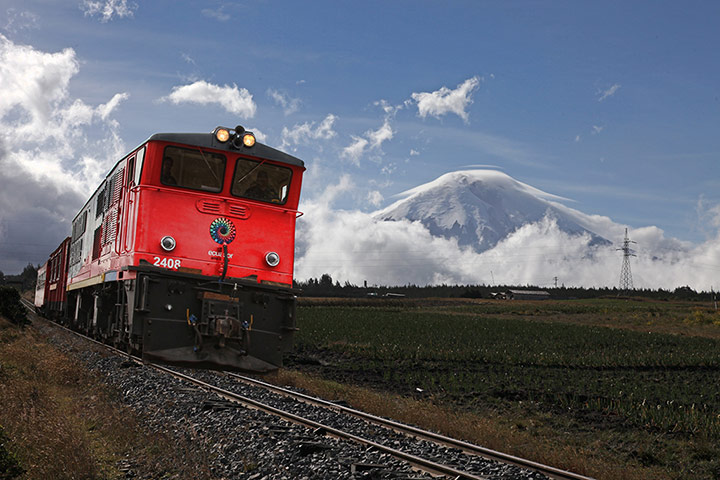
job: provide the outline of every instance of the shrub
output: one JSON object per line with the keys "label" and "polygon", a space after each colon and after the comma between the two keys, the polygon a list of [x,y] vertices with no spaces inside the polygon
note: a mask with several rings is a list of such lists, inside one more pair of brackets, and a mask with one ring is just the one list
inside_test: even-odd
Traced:
{"label": "shrub", "polygon": [[26,310],[22,304],[20,298],[20,293],[14,288],[7,286],[0,286],[0,314],[13,323],[20,325],[24,325],[29,323],[27,319]]}

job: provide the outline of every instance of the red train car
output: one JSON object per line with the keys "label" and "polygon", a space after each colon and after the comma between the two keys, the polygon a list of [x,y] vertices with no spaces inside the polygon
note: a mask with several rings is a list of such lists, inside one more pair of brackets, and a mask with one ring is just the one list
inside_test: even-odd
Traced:
{"label": "red train car", "polygon": [[296,290],[292,289],[294,258],[295,225],[304,165],[301,160],[256,141],[254,135],[239,126],[232,129],[220,127],[207,134],[164,133],[154,135],[119,161],[74,219],[69,245],[66,320],[76,328],[131,350],[142,352],[144,357],[165,362],[251,371],[268,371],[282,365],[282,354],[291,347],[295,321]]}
{"label": "red train car", "polygon": [[43,305],[42,311],[46,317],[57,319],[64,317],[67,311],[67,291],[66,293],[70,241],[70,237],[67,237],[50,256],[45,266]]}

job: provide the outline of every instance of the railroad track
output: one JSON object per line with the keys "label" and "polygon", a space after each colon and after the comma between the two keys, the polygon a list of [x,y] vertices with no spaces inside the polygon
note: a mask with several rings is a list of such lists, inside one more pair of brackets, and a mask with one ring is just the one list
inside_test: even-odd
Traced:
{"label": "railroad track", "polygon": [[461,450],[467,454],[480,456],[494,461],[511,464],[527,469],[533,470],[544,474],[551,478],[561,480],[593,480],[592,478],[515,456],[507,454],[433,432],[374,415],[332,402],[300,393],[249,377],[232,373],[225,373],[230,377],[247,384],[261,387],[266,389],[313,405],[317,405],[344,413],[363,420],[372,424],[384,427],[400,433]]}
{"label": "railroad track", "polygon": [[[593,480],[588,477],[482,447],[373,415],[341,405],[280,387],[249,377],[232,373],[219,374],[212,372],[195,371],[193,375],[160,365],[144,363],[140,358],[130,357],[126,353],[54,323],[50,322],[54,326],[61,328],[122,356],[213,393],[226,400],[259,410],[293,423],[302,425],[318,433],[359,444],[407,462],[415,468],[435,476],[440,475],[455,479],[485,479],[490,478],[478,470],[472,461],[465,460],[448,463],[442,453],[430,455],[413,453],[406,449],[396,448],[387,444],[392,442],[379,441],[368,436],[319,421],[306,414],[297,414],[287,400],[271,402],[257,400],[256,395],[237,393],[234,386],[239,384],[256,389],[264,389],[282,397],[288,398],[342,415],[349,415],[373,427],[378,427],[398,435],[411,437],[411,443],[422,441],[438,445],[441,452],[446,449],[460,451],[463,459],[477,457],[515,466],[542,474],[552,479],[569,480]],[[34,307],[24,300],[24,305],[34,313]],[[210,380],[198,378],[200,376],[211,377]],[[451,457],[459,457],[456,451]],[[226,383],[222,387],[216,383]],[[464,468],[463,463],[470,466]]]}

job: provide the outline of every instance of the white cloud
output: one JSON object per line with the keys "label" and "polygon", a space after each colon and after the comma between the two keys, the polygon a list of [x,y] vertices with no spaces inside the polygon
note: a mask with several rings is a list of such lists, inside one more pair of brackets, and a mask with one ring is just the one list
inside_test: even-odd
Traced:
{"label": "white cloud", "polygon": [[420,155],[420,152],[414,149],[411,149],[409,154],[411,155],[409,156],[416,156]]}
{"label": "white cloud", "polygon": [[337,134],[333,129],[333,125],[337,117],[332,114],[328,114],[316,127],[316,122],[306,122],[302,124],[297,124],[290,129],[283,127],[282,134],[282,140],[281,149],[294,145],[303,144],[308,144],[315,140],[327,140],[332,138]]}
{"label": "white cloud", "polygon": [[344,148],[341,153],[341,157],[348,159],[355,165],[359,166],[361,158],[366,148],[369,143],[365,138],[355,136],[351,136],[353,140],[351,144]]}
{"label": "white cloud", "polygon": [[218,20],[222,22],[228,21],[231,18],[229,14],[225,13],[224,6],[221,6],[216,9],[203,9],[201,12],[204,16]]}
{"label": "white cloud", "polygon": [[386,118],[390,117],[394,117],[397,113],[397,112],[410,105],[412,103],[407,101],[402,104],[393,106],[390,103],[383,99],[380,100],[373,103],[375,106],[379,106],[386,114]]}
{"label": "white cloud", "polygon": [[384,175],[390,175],[395,172],[396,168],[396,164],[391,162],[390,164],[384,165],[381,169],[381,173]]}
{"label": "white cloud", "polygon": [[128,0],[106,0],[102,1],[88,0],[84,0],[80,6],[86,16],[99,16],[101,23],[105,23],[113,19],[113,17],[121,18],[133,16],[138,7],[136,3],[132,2],[128,3]]}
{"label": "white cloud", "polygon": [[238,88],[236,84],[222,86],[216,85],[200,80],[188,85],[173,87],[172,93],[167,96],[160,99],[160,101],[169,101],[175,104],[186,103],[195,103],[203,105],[212,104],[216,104],[222,107],[229,112],[247,118],[252,118],[256,112],[256,105],[253,100],[253,95],[245,88]]}
{"label": "white cloud", "polygon": [[600,133],[604,130],[604,126],[600,126],[594,125],[592,127],[591,134],[596,135]]}
{"label": "white cloud", "polygon": [[439,118],[439,117],[450,113],[454,113],[460,117],[466,122],[470,119],[466,109],[472,102],[472,92],[480,85],[480,78],[476,76],[468,79],[453,90],[443,86],[442,88],[433,92],[412,93],[412,98],[417,104],[419,116],[423,118],[429,115]]}
{"label": "white cloud", "polygon": [[[97,186],[112,164],[126,152],[111,114],[129,97],[127,93],[116,93],[107,103],[96,106],[69,97],[69,88],[72,77],[79,72],[79,64],[72,49],[50,54],[25,45],[17,45],[0,34],[0,122],[0,245],[0,269],[11,273],[29,262],[40,263],[69,231],[69,223],[77,210]],[[101,138],[96,135],[98,131],[104,132]],[[21,249],[15,253],[7,248]],[[37,132],[43,132],[39,140]]]}
{"label": "white cloud", "polygon": [[39,17],[34,13],[27,11],[19,11],[13,7],[6,10],[6,21],[4,26],[4,30],[10,33],[16,33],[25,30],[30,30],[39,28]]}
{"label": "white cloud", "polygon": [[[331,205],[337,193],[328,192],[304,203],[302,210],[306,212],[298,224],[299,247],[296,262],[296,275],[298,279],[318,278],[326,272],[340,282],[348,281],[359,285],[363,282],[385,285],[428,284],[492,284],[498,284],[552,286],[555,275],[566,286],[618,287],[623,253],[616,251],[617,245],[603,246],[593,245],[590,235],[573,235],[563,232],[553,218],[547,217],[536,223],[524,225],[490,250],[480,253],[459,247],[455,241],[432,236],[419,222],[399,221],[378,221],[370,214],[354,211],[334,210]],[[710,286],[717,283],[717,275],[720,270],[720,235],[702,245],[694,246],[664,238],[662,231],[654,227],[630,230],[630,237],[638,242],[637,255],[630,260],[635,288],[670,289],[685,285],[698,290],[709,290]],[[372,192],[367,196],[370,203],[379,196]],[[622,230],[623,226],[616,224],[613,228]],[[597,218],[598,225],[605,220]]]}
{"label": "white cloud", "polygon": [[383,142],[387,141],[392,139],[394,134],[393,130],[388,120],[386,119],[382,126],[378,129],[374,131],[368,131],[366,134],[369,141],[370,148],[379,149]]}
{"label": "white cloud", "polygon": [[368,203],[374,207],[377,208],[381,205],[384,199],[383,195],[379,191],[375,190],[370,192],[369,192],[367,196]]}
{"label": "white cloud", "polygon": [[185,62],[195,66],[197,66],[195,60],[189,55],[185,53],[183,53],[182,52],[181,57]]}
{"label": "white cloud", "polygon": [[267,91],[268,96],[275,101],[275,103],[282,107],[285,115],[289,115],[296,112],[299,108],[300,104],[300,99],[291,97],[285,93],[274,89],[269,88]]}
{"label": "white cloud", "polygon": [[615,84],[608,88],[609,89],[603,90],[598,92],[598,102],[601,102],[610,97],[614,95],[621,87],[621,85],[617,84]]}
{"label": "white cloud", "polygon": [[369,130],[365,132],[364,137],[352,136],[352,143],[343,149],[340,157],[348,159],[355,165],[359,165],[362,155],[369,149],[380,150],[383,143],[393,138],[394,132],[387,116],[383,125],[376,130]]}

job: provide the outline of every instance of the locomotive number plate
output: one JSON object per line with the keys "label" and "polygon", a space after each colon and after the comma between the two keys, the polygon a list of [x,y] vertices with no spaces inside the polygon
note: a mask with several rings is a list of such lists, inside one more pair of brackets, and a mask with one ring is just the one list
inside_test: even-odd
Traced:
{"label": "locomotive number plate", "polygon": [[164,258],[158,257],[154,257],[154,261],[153,265],[172,269],[176,269],[180,268],[181,264],[181,260],[179,259]]}

